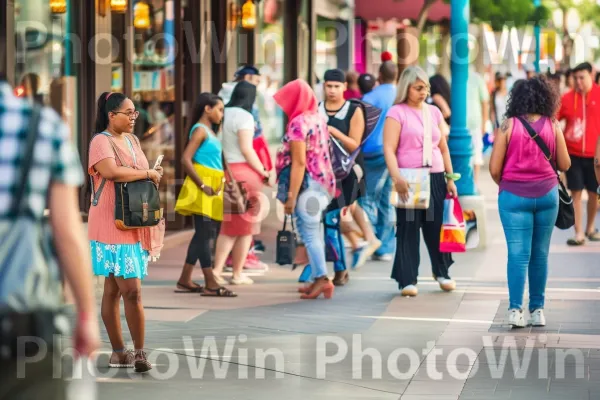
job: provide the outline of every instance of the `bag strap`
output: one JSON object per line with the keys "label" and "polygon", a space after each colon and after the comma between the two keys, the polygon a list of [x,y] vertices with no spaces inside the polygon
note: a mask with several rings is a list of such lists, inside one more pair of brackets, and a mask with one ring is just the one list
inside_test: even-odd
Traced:
{"label": "bag strap", "polygon": [[552,167],[558,178],[559,177],[559,173],[557,169],[556,165],[552,157],[551,152],[546,144],[536,131],[533,128],[525,119],[519,116],[517,118],[525,128],[530,136],[536,143]]}
{"label": "bag strap", "polygon": [[[106,183],[106,179],[103,177],[97,191],[96,189],[95,191],[93,178],[94,177],[90,176],[90,181],[92,196],[92,200],[91,202],[92,206],[97,206],[99,202],[99,199],[101,195]],[[92,142],[95,137],[99,135],[103,135],[107,137],[115,155],[118,159],[122,166],[129,167],[128,165],[124,163],[120,156],[119,152],[111,137],[111,135],[105,132],[102,132],[97,134],[92,137]],[[129,139],[126,137],[127,141]],[[139,146],[139,140],[138,143]]]}
{"label": "bag strap", "polygon": [[21,185],[19,185],[16,196],[13,198],[13,202],[11,209],[13,214],[18,215],[25,210],[29,202],[23,201],[28,184],[29,173],[33,163],[35,144],[37,140],[39,132],[39,126],[41,114],[41,108],[38,104],[34,104],[31,111],[27,134],[26,150],[25,151],[21,170],[20,179]]}
{"label": "bag strap", "polygon": [[[285,215],[284,218],[283,229],[281,230],[285,231],[286,230],[288,215]],[[292,231],[295,231],[294,221],[293,217],[289,216],[291,223]]]}
{"label": "bag strap", "polygon": [[225,173],[228,175],[230,180],[233,185],[237,185],[237,182],[235,178],[234,177],[229,165],[226,160],[224,156],[224,154],[222,154],[222,161]]}
{"label": "bag strap", "polygon": [[422,115],[424,131],[423,142],[423,167],[432,167],[433,152],[432,133],[432,128],[431,113],[428,104],[424,103],[422,106]]}

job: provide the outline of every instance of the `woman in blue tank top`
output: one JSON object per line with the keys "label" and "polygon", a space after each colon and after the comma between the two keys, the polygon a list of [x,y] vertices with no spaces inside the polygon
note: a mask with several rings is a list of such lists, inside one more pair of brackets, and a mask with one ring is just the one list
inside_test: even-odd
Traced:
{"label": "woman in blue tank top", "polygon": [[[181,190],[174,210],[182,215],[193,216],[194,221],[195,233],[190,243],[185,263],[180,277],[177,283],[177,292],[201,293],[205,296],[236,297],[235,293],[219,285],[213,273],[212,247],[220,229],[220,223],[223,219],[223,195],[224,177],[222,161],[222,146],[211,126],[219,125],[223,119],[224,111],[224,104],[221,98],[211,93],[202,93],[198,99],[191,120],[193,125],[190,130],[188,142],[182,156],[182,163],[187,176]],[[204,287],[192,282],[191,275],[197,261],[200,261],[205,283]]]}

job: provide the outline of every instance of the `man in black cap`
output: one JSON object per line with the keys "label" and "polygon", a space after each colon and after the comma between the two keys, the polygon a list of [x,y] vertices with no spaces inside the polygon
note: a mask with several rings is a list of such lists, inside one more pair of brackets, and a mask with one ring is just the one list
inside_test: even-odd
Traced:
{"label": "man in black cap", "polygon": [[[336,140],[348,153],[354,152],[362,144],[365,127],[365,117],[362,108],[354,101],[344,99],[344,92],[347,86],[345,73],[339,69],[333,69],[325,72],[324,77],[324,84],[325,100],[319,106],[319,112],[327,119],[330,136]],[[355,166],[349,175],[341,181],[342,194],[332,201],[328,211],[347,207],[366,240],[365,244],[361,245],[347,224],[342,225],[342,232],[346,234],[351,241],[353,252],[352,268],[357,268],[363,265],[382,244],[375,235],[368,219],[357,201],[366,191],[362,153],[355,159]],[[348,280],[347,271],[337,271],[334,281],[343,284]]]}

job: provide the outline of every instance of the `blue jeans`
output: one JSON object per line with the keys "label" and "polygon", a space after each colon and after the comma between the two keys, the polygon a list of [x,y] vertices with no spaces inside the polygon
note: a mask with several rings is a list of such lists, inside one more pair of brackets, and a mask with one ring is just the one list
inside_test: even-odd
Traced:
{"label": "blue jeans", "polygon": [[308,181],[308,188],[301,193],[298,198],[295,210],[296,224],[296,228],[301,239],[305,246],[311,268],[311,280],[327,275],[327,270],[325,250],[322,228],[322,223],[323,213],[331,201],[331,197],[323,187],[315,181],[307,177]]}
{"label": "blue jeans", "polygon": [[507,270],[509,293],[509,309],[522,309],[526,275],[528,273],[530,299],[529,304],[529,311],[544,308],[545,292],[548,270],[548,257],[551,238],[558,212],[558,188],[553,188],[549,193],[537,198],[525,198],[506,191],[501,192],[498,200],[500,217],[505,234],[508,250],[508,263]]}
{"label": "blue jeans", "polygon": [[382,246],[374,253],[379,256],[387,254],[394,254],[396,250],[395,230],[396,220],[395,209],[390,202],[389,196],[392,190],[392,183],[382,154],[382,157],[364,159],[365,175],[367,195],[359,198],[359,204],[367,214],[372,225],[376,236],[382,242]]}

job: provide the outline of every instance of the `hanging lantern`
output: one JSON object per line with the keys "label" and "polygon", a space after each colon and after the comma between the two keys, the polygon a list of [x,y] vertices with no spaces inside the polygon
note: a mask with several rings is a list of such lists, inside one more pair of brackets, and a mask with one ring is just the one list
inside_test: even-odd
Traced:
{"label": "hanging lantern", "polygon": [[53,14],[62,14],[66,13],[67,3],[66,5],[66,0],[50,0],[50,9]]}
{"label": "hanging lantern", "polygon": [[245,4],[242,7],[242,27],[245,29],[255,29],[257,21],[256,18],[256,7],[252,0],[247,0]]}
{"label": "hanging lantern", "polygon": [[126,13],[127,9],[127,0],[110,0],[111,10],[114,13],[118,13],[122,14]]}
{"label": "hanging lantern", "polygon": [[134,7],[134,27],[138,29],[148,29],[150,26],[150,10],[148,5],[144,2],[138,2]]}

